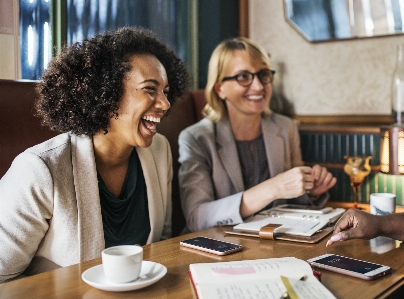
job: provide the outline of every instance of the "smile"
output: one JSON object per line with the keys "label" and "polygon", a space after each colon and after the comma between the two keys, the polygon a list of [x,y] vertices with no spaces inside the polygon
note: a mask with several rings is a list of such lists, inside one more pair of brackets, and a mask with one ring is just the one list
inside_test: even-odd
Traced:
{"label": "smile", "polygon": [[142,116],[142,122],[147,129],[152,133],[155,133],[156,131],[156,127],[157,123],[160,123],[161,118],[159,117],[155,117],[147,115],[143,115],[145,116]]}
{"label": "smile", "polygon": [[264,99],[264,95],[249,95],[245,97],[248,99],[246,100],[257,101],[262,101]]}
{"label": "smile", "polygon": [[155,117],[147,115],[145,115],[141,117],[143,118],[141,119],[148,121],[150,121],[156,123],[160,123],[161,118],[159,117]]}

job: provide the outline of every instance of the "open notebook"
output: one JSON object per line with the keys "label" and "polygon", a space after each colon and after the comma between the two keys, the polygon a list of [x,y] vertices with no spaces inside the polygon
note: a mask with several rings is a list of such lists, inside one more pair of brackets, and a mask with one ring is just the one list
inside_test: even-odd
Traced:
{"label": "open notebook", "polygon": [[[335,222],[345,211],[346,209],[338,208],[326,214],[312,214],[309,212],[281,212],[274,210],[268,210],[256,215],[247,221],[237,225],[225,232],[227,233],[246,236],[266,238],[308,243],[316,243],[332,232],[332,227],[328,226]],[[273,232],[272,236],[268,237],[262,233],[262,229],[266,229],[267,225],[278,225],[279,227],[273,229]]]}
{"label": "open notebook", "polygon": [[284,258],[275,258],[226,262],[190,264],[189,269],[189,273],[196,292],[199,299],[233,298],[260,298],[275,299],[284,298],[285,292],[290,298],[309,299],[332,299],[336,297],[315,277],[309,264],[305,261],[292,257],[286,257]]}

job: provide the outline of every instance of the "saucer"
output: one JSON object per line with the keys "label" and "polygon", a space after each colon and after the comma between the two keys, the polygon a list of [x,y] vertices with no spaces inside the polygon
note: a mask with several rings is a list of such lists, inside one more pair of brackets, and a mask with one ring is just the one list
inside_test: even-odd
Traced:
{"label": "saucer", "polygon": [[139,278],[131,282],[125,283],[114,283],[108,280],[105,275],[102,264],[98,265],[86,270],[82,274],[82,279],[88,284],[94,287],[102,290],[111,291],[128,291],[140,289],[148,286],[158,281],[167,273],[167,269],[164,265],[157,263],[149,261],[142,261],[142,266]]}

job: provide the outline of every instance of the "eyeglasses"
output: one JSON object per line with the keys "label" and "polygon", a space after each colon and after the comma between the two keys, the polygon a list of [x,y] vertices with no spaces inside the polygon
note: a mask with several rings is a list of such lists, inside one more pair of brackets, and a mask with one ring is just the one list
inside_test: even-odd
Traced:
{"label": "eyeglasses", "polygon": [[272,83],[275,72],[274,70],[265,69],[259,71],[255,73],[247,72],[249,71],[244,71],[238,74],[233,76],[225,77],[222,80],[222,82],[229,80],[235,80],[242,86],[247,87],[251,85],[256,75],[262,84],[265,85],[271,83]]}

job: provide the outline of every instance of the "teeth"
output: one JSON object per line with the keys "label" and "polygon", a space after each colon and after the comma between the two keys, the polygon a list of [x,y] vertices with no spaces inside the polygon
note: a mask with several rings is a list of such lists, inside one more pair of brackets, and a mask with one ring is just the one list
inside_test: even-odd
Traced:
{"label": "teeth", "polygon": [[156,122],[154,123],[160,123],[160,120],[161,118],[150,116],[146,115],[141,118],[148,121]]}
{"label": "teeth", "polygon": [[149,124],[151,123],[146,123],[145,126],[151,131],[156,131],[156,124],[155,123]]}
{"label": "teeth", "polygon": [[261,95],[251,95],[247,97],[249,100],[262,100],[263,98],[263,96]]}

